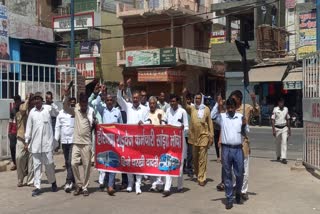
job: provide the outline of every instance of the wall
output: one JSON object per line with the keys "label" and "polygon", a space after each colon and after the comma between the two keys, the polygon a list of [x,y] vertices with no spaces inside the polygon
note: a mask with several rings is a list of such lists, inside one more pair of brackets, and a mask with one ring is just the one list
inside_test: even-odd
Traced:
{"label": "wall", "polygon": [[[122,76],[122,70],[121,68],[117,66],[117,52],[122,50],[123,46],[123,39],[121,38],[116,38],[118,39],[113,39],[101,40],[101,46],[102,44],[101,53],[103,79],[109,81],[115,81],[117,82],[122,81],[123,77]],[[116,14],[108,12],[101,12],[102,18],[101,16],[102,25],[118,24],[122,24],[122,21],[116,17]],[[114,26],[106,28],[111,31],[111,34],[107,35],[112,37],[114,36],[118,36],[123,35],[123,31],[121,25],[117,26]],[[107,36],[102,34],[103,35],[100,36],[105,37]]]}
{"label": "wall", "polygon": [[38,11],[39,15],[38,20],[38,24],[41,26],[49,28],[52,28],[52,17],[56,15],[58,11],[52,11],[52,6],[51,2],[55,0],[38,0]]}

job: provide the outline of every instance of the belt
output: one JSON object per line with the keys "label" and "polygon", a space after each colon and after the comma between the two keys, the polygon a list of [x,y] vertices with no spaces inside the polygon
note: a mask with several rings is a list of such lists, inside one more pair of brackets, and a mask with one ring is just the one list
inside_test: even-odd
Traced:
{"label": "belt", "polygon": [[288,126],[285,125],[283,126],[275,125],[275,128],[282,129]]}
{"label": "belt", "polygon": [[242,144],[234,145],[226,144],[222,144],[223,147],[232,148],[242,148]]}

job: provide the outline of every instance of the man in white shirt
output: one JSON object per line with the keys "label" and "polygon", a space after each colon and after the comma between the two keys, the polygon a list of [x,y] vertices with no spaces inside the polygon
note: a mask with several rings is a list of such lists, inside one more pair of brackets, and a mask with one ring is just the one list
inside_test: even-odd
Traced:
{"label": "man in white shirt", "polygon": [[278,102],[278,106],[273,109],[273,112],[271,117],[272,121],[272,125],[273,135],[275,137],[276,149],[277,160],[280,161],[280,158],[283,164],[287,164],[287,142],[288,136],[292,135],[291,134],[290,121],[289,123],[290,117],[288,113],[288,108],[284,106],[284,99],[280,98]]}
{"label": "man in white shirt", "polygon": [[35,107],[30,111],[27,122],[25,137],[25,141],[28,146],[29,150],[32,154],[34,167],[34,186],[37,188],[32,191],[32,196],[36,196],[41,193],[40,188],[41,183],[42,165],[43,163],[45,166],[46,174],[48,178],[48,182],[52,184],[52,191],[55,192],[58,190],[56,183],[55,172],[53,157],[53,153],[55,146],[52,126],[51,117],[56,117],[59,111],[54,105],[43,105],[43,98],[41,93],[37,92],[34,96],[35,102]]}
{"label": "man in white shirt", "polygon": [[[63,110],[61,110],[58,115],[56,119],[55,134],[55,140],[61,142],[64,155],[66,170],[67,170],[67,174],[66,181],[64,189],[66,193],[70,193],[74,183],[75,183],[74,175],[73,174],[71,165],[72,149],[73,142],[74,124],[74,117],[70,114],[66,112]],[[70,98],[69,103],[70,101],[70,108],[74,108],[76,104],[76,98]]]}
{"label": "man in white shirt", "polygon": [[[242,149],[242,137],[241,133],[250,131],[242,114],[236,112],[236,103],[233,98],[229,98],[226,102],[227,112],[225,113],[218,113],[216,116],[216,121],[221,127],[222,153],[222,158],[223,180],[224,180],[226,199],[227,197],[226,209],[231,209],[233,206],[233,191],[232,170],[236,178],[236,184],[235,188],[236,196],[236,201],[239,205],[241,202],[241,191],[243,182],[244,170],[244,157]],[[216,105],[220,104],[219,105],[219,112],[223,111],[223,102],[220,97]]]}
{"label": "man in white shirt", "polygon": [[[124,99],[122,95],[122,91],[124,90],[124,84],[125,83],[121,82],[117,93],[117,101],[122,110],[126,112],[127,116],[127,124],[137,124],[142,125],[147,120],[148,116],[148,108],[140,104],[141,97],[139,92],[134,92],[132,95],[132,103],[128,102]],[[136,175],[136,194],[140,194],[142,193],[140,188],[141,184],[142,176],[140,175]],[[134,179],[133,174],[128,174],[128,184],[127,191],[131,193],[133,185]]]}
{"label": "man in white shirt", "polygon": [[[114,107],[113,105],[114,103],[113,99],[111,95],[106,95],[105,101],[103,104],[101,101],[101,96],[98,96],[96,100],[96,108],[98,112],[102,115],[102,123],[105,124],[110,124],[117,123],[121,124],[123,123],[121,113],[119,109]],[[111,172],[107,173],[103,171],[99,171],[99,184],[104,186],[105,178],[106,174],[108,174],[108,185],[107,190],[108,194],[112,196],[115,192],[114,188],[115,176],[116,174]]]}
{"label": "man in white shirt", "polygon": [[[157,101],[156,97],[152,96],[149,99],[149,106],[150,110],[148,115],[148,119],[147,120],[149,124],[156,125],[161,125],[165,124],[166,118],[165,112],[161,109],[158,109],[157,106]],[[161,176],[156,176],[152,177],[152,185],[150,189],[150,191],[155,191],[159,190],[157,188],[158,186],[162,186],[163,184]]]}
{"label": "man in white shirt", "polygon": [[[172,94],[171,96],[170,94],[170,108],[166,111],[167,124],[172,126],[179,127],[183,127],[184,135],[185,136],[189,129],[189,126],[187,112],[179,105],[180,97],[176,95]],[[166,178],[164,190],[163,195],[165,197],[169,196],[171,193],[170,191],[172,183],[172,177],[168,175],[167,174]],[[181,169],[180,175],[178,178],[178,192],[182,192],[183,190],[183,172]],[[186,152],[186,144],[184,136],[183,139],[183,152],[182,163],[181,163],[183,166],[183,161],[186,157],[185,150]]]}

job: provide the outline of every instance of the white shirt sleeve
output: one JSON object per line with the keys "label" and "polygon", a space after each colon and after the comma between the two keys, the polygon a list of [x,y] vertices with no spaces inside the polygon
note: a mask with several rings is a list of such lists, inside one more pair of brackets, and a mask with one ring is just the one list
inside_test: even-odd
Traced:
{"label": "white shirt sleeve", "polygon": [[117,93],[117,101],[123,111],[127,112],[127,103],[123,97],[122,95],[122,91],[120,90],[118,90]]}
{"label": "white shirt sleeve", "polygon": [[28,117],[27,122],[25,134],[25,142],[28,144],[31,138],[32,134],[32,125],[33,127],[32,120],[32,114],[33,110],[32,109]]}
{"label": "white shirt sleeve", "polygon": [[61,114],[59,113],[56,119],[55,130],[55,135],[54,137],[57,142],[60,138],[61,126],[60,120],[61,116]]}
{"label": "white shirt sleeve", "polygon": [[219,113],[218,110],[218,104],[216,101],[216,103],[212,109],[211,114],[211,118],[212,120],[216,120],[217,117]]}
{"label": "white shirt sleeve", "polygon": [[58,106],[54,103],[52,103],[51,106],[50,113],[51,117],[55,117],[59,114],[59,110]]}

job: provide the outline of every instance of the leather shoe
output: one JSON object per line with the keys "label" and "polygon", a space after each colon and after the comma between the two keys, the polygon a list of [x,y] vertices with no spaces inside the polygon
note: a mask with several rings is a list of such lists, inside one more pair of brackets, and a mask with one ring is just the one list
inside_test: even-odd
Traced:
{"label": "leather shoe", "polygon": [[282,161],[282,164],[287,164],[287,160],[286,159],[282,159],[281,163]]}
{"label": "leather shoe", "polygon": [[32,197],[34,197],[40,195],[41,193],[40,189],[37,188],[33,190],[32,193]]}
{"label": "leather shoe", "polygon": [[238,204],[242,204],[241,199],[241,195],[242,194],[238,193],[236,195],[236,203]]}
{"label": "leather shoe", "polygon": [[58,188],[56,182],[55,182],[53,183],[52,184],[52,192],[57,192],[58,190]]}
{"label": "leather shoe", "polygon": [[74,192],[74,196],[77,196],[81,194],[82,190],[82,188],[78,186],[76,186],[76,188]]}
{"label": "leather shoe", "polygon": [[224,207],[228,210],[231,209],[233,207],[233,203],[231,202],[227,202],[226,206]]}
{"label": "leather shoe", "polygon": [[83,196],[89,196],[89,193],[87,189],[84,189],[83,192]]}
{"label": "leather shoe", "polygon": [[167,197],[171,195],[171,192],[169,191],[165,191],[161,194],[163,194],[163,197]]}
{"label": "leather shoe", "polygon": [[12,171],[16,170],[17,169],[16,165],[14,165],[9,169]]}
{"label": "leather shoe", "polygon": [[216,187],[218,191],[224,191],[225,187],[224,189],[224,185],[225,184],[221,183],[216,186]]}
{"label": "leather shoe", "polygon": [[100,184],[99,187],[100,191],[103,192],[105,187],[104,184]]}
{"label": "leather shoe", "polygon": [[115,192],[115,191],[112,187],[108,187],[107,192],[110,196],[113,196]]}
{"label": "leather shoe", "polygon": [[241,195],[243,200],[246,201],[249,199],[248,193],[242,193],[242,195]]}
{"label": "leather shoe", "polygon": [[18,187],[23,187],[23,184],[22,183],[18,183],[17,186]]}

